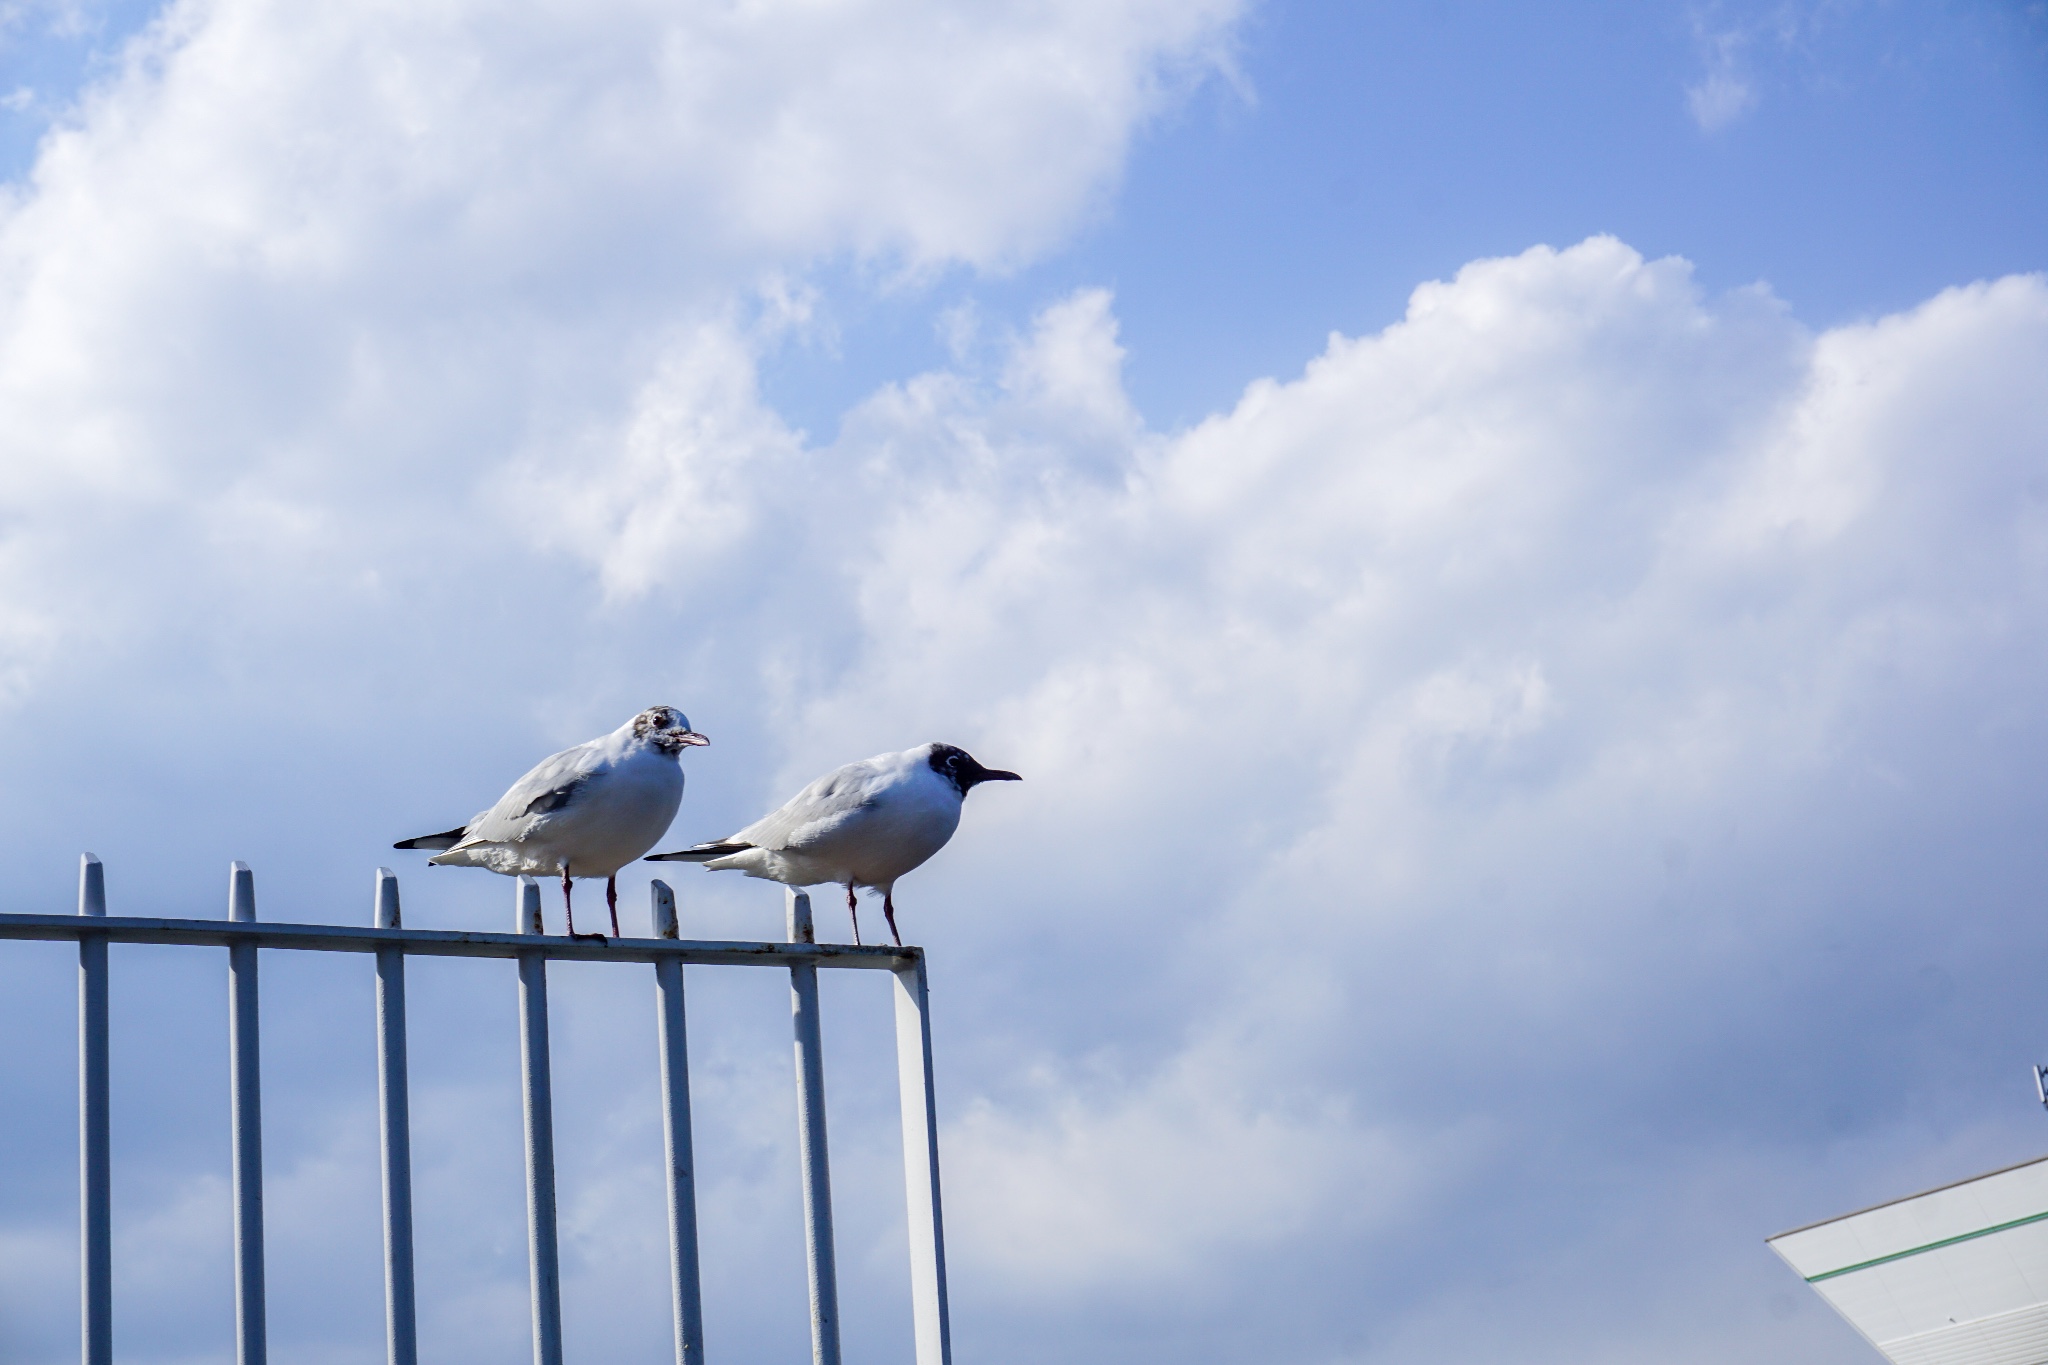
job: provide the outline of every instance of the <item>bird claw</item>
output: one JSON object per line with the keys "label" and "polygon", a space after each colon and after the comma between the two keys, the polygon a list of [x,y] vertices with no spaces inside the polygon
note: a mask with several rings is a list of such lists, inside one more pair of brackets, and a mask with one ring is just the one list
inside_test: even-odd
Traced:
{"label": "bird claw", "polygon": [[606,936],[600,933],[592,932],[588,933],[572,931],[568,936],[573,939],[594,940],[600,943],[608,942]]}

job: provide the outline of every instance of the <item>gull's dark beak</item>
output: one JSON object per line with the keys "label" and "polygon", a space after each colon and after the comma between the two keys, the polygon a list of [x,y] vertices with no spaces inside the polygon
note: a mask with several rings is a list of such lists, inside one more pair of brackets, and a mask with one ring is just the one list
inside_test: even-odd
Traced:
{"label": "gull's dark beak", "polygon": [[1020,774],[1005,770],[994,770],[983,768],[975,775],[975,783],[997,780],[1022,781]]}
{"label": "gull's dark beak", "polygon": [[686,747],[691,746],[705,746],[710,744],[709,739],[698,732],[686,730],[672,737],[680,744]]}

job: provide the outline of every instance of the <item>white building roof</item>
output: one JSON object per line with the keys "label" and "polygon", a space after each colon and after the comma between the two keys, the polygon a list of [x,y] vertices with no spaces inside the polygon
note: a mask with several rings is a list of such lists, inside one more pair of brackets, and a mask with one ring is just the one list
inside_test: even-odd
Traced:
{"label": "white building roof", "polygon": [[2048,1156],[1777,1235],[1767,1242],[1810,1285],[1896,1365],[2048,1365]]}

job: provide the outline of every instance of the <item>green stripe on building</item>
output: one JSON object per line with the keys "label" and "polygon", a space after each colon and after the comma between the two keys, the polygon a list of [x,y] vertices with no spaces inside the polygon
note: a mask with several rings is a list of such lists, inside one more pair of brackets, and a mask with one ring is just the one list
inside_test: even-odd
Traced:
{"label": "green stripe on building", "polygon": [[1889,1263],[2026,1225],[2048,1220],[2047,1211],[1941,1240],[1807,1277],[1805,1282],[1812,1284],[1850,1273]]}

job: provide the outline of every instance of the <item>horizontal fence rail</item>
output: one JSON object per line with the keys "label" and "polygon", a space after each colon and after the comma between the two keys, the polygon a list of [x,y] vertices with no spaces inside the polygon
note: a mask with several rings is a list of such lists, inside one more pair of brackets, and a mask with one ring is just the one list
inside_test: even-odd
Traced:
{"label": "horizontal fence rail", "polygon": [[881,969],[893,973],[911,1263],[912,1311],[916,1365],[951,1365],[926,967],[920,948],[813,943],[808,894],[788,891],[788,943],[692,941],[679,938],[673,891],[658,880],[651,887],[656,938],[597,940],[547,936],[541,932],[539,887],[526,877],[516,880],[513,933],[404,929],[395,875],[377,868],[370,928],[258,921],[253,873],[241,862],[231,866],[228,920],[108,916],[103,866],[90,853],[82,859],[77,915],[0,914],[0,939],[77,941],[79,958],[81,1357],[83,1365],[109,1365],[113,1359],[108,944],[145,943],[227,948],[229,961],[230,1110],[237,1365],[266,1365],[258,970],[258,949],[356,952],[374,956],[388,1365],[417,1365],[404,959],[411,955],[513,959],[519,991],[533,1345],[535,1365],[563,1365],[545,966],[551,960],[653,964],[671,1253],[674,1350],[678,1365],[706,1365],[682,966],[773,966],[790,971],[813,1353],[815,1365],[837,1365],[840,1350],[817,978],[819,968]]}
{"label": "horizontal fence rail", "polygon": [[620,938],[600,942],[549,935],[539,941],[521,934],[434,930],[390,930],[282,922],[241,922],[108,916],[84,924],[71,915],[0,914],[0,939],[67,940],[230,947],[249,942],[266,949],[295,949],[376,953],[381,946],[397,946],[407,955],[518,959],[534,952],[551,960],[653,963],[670,958],[686,965],[789,967],[808,963],[827,968],[906,970],[922,959],[918,947],[734,941],[703,941]]}

